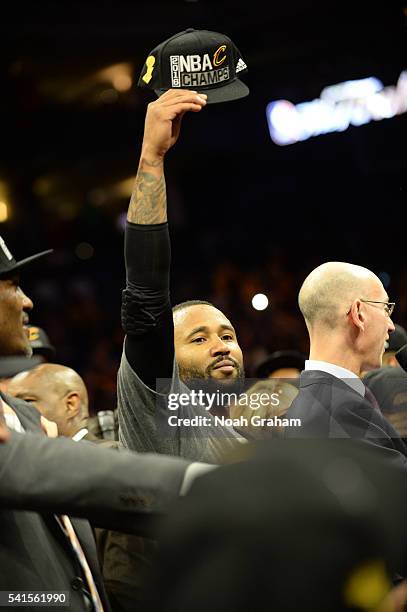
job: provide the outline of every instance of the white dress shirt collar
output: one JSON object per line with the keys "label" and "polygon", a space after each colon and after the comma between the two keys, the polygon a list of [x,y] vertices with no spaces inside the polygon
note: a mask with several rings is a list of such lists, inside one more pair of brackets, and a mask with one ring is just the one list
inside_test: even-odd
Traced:
{"label": "white dress shirt collar", "polygon": [[361,379],[353,372],[340,366],[323,361],[313,360],[305,360],[305,370],[315,370],[328,373],[340,379],[363,397],[365,396],[365,386]]}
{"label": "white dress shirt collar", "polygon": [[17,415],[15,414],[9,413],[7,412],[3,414],[5,422],[8,428],[19,433],[24,433],[25,431]]}
{"label": "white dress shirt collar", "polygon": [[79,441],[83,439],[88,433],[88,429],[86,428],[81,428],[73,437],[72,435],[72,440],[77,441]]}
{"label": "white dress shirt collar", "polygon": [[[22,425],[20,420],[14,410],[6,404],[0,396],[0,408],[4,405],[3,415],[6,426],[10,429],[19,433],[23,433],[26,431]],[[11,413],[10,411],[11,408]]]}

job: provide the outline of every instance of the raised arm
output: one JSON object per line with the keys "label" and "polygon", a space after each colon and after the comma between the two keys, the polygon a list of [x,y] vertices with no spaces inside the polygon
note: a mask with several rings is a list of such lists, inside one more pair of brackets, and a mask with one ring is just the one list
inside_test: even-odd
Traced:
{"label": "raised arm", "polygon": [[169,90],[157,100],[148,105],[145,123],[145,127],[139,166],[134,191],[131,198],[127,218],[129,222],[136,224],[159,224],[167,221],[166,202],[166,193],[164,173],[164,158],[167,152],[177,141],[183,116],[187,112],[199,112],[206,102],[206,95],[199,95],[195,92],[187,90]]}
{"label": "raised arm", "polygon": [[167,222],[166,192],[164,172],[164,159],[167,152],[177,141],[183,115],[187,112],[199,112],[206,103],[205,96],[186,90],[169,90],[157,100],[148,105],[145,122],[145,127],[140,159],[136,180],[128,211],[125,239],[125,256],[127,279],[126,288],[123,293],[122,310],[122,322],[126,337],[125,350],[127,359],[131,367],[148,387],[154,388],[156,378],[171,378],[174,353],[172,316],[169,292],[170,246]]}

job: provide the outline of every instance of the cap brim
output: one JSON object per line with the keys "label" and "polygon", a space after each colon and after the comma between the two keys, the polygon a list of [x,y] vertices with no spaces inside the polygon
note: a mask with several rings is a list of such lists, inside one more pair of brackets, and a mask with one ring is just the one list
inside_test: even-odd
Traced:
{"label": "cap brim", "polygon": [[33,350],[33,356],[38,356],[43,357],[48,360],[46,361],[51,361],[54,359],[56,355],[56,348],[50,345],[48,346],[44,346],[36,347],[33,342],[31,345]]}
{"label": "cap brim", "polygon": [[[203,93],[207,95],[207,104],[211,104],[231,101],[246,97],[250,92],[249,87],[237,78],[235,80],[223,86],[214,88],[197,88],[198,93]],[[169,89],[158,89],[154,91],[159,97]]]}
{"label": "cap brim", "polygon": [[2,272],[0,276],[4,277],[17,271],[33,263],[37,260],[53,252],[53,248],[45,251],[35,254],[22,260],[18,261],[13,265],[6,271]]}

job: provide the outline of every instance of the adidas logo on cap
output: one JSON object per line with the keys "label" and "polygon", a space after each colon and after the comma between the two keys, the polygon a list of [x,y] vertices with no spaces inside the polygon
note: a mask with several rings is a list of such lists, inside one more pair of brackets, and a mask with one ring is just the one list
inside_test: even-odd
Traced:
{"label": "adidas logo on cap", "polygon": [[236,68],[235,72],[237,73],[247,69],[247,66],[244,61],[240,58],[239,59]]}

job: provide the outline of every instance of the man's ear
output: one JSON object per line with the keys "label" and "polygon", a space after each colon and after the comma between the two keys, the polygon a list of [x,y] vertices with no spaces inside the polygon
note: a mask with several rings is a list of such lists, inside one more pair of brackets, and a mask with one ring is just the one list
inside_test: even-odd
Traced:
{"label": "man's ear", "polygon": [[365,315],[363,311],[363,306],[361,300],[357,299],[352,304],[349,314],[353,323],[356,327],[362,331],[366,330],[365,329]]}
{"label": "man's ear", "polygon": [[72,391],[68,393],[65,399],[65,403],[67,410],[69,418],[73,418],[77,416],[80,411],[81,402],[78,392]]}

